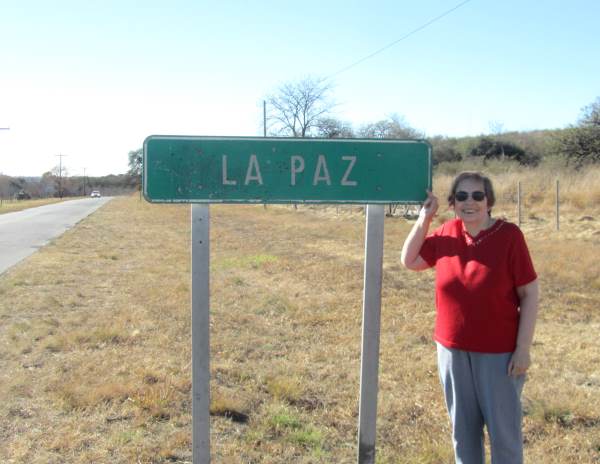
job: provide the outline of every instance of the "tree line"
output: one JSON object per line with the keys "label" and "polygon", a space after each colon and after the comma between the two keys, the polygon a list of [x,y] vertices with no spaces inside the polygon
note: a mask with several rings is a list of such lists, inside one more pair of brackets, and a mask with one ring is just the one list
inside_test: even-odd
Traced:
{"label": "tree line", "polygon": [[[285,83],[265,98],[268,110],[266,117],[268,136],[339,138],[409,139],[427,140],[432,146],[434,166],[476,158],[484,160],[511,160],[523,165],[535,165],[547,157],[559,157],[577,168],[581,168],[589,163],[600,163],[600,97],[582,109],[579,119],[573,124],[563,129],[510,132],[503,131],[501,124],[496,123],[489,134],[465,137],[428,136],[414,128],[399,114],[393,114],[381,120],[365,124],[355,128],[351,122],[334,117],[335,105],[332,85],[323,79],[308,77],[299,81]],[[98,177],[68,176],[57,167],[39,177],[11,177],[0,174],[0,198],[26,197],[61,197],[86,195],[92,190],[100,190],[106,195],[130,192],[141,188],[142,152],[141,148],[128,152],[128,173]]]}
{"label": "tree line", "polygon": [[491,134],[460,138],[439,136],[429,137],[412,127],[398,114],[393,114],[386,119],[366,124],[354,129],[351,123],[334,117],[333,113],[336,105],[332,98],[333,86],[324,79],[309,77],[299,81],[285,83],[265,99],[269,109],[267,116],[269,134],[280,136],[339,138],[372,138],[427,139],[433,147],[434,164],[459,161],[473,157],[489,160],[493,159],[512,160],[525,165],[537,165],[544,157],[559,156],[579,168],[588,163],[600,162],[600,97],[582,110],[579,120],[565,129],[543,130],[524,132],[503,132],[501,124],[496,123]]}
{"label": "tree line", "polygon": [[[536,165],[546,157],[560,157],[578,169],[588,163],[600,162],[600,98],[584,108],[577,123],[564,129],[540,130],[520,132],[504,132],[500,123],[495,123],[491,134],[466,137],[427,136],[409,125],[403,117],[398,114],[354,128],[351,122],[336,118],[334,114],[336,104],[332,97],[333,87],[327,80],[313,77],[308,77],[298,81],[285,83],[264,99],[267,107],[265,133],[270,136],[336,138],[412,139],[427,140],[432,146],[434,168],[441,163],[449,163],[476,158],[486,161],[494,159],[514,161],[522,165]],[[128,152],[129,175],[138,179],[138,186],[141,182],[142,162],[142,148]]]}
{"label": "tree line", "polygon": [[60,198],[67,197],[88,196],[93,189],[100,191],[102,195],[117,195],[134,191],[137,184],[137,179],[128,174],[110,175],[100,177],[59,175],[56,169],[45,173],[40,177],[14,177],[0,174],[0,198],[7,199],[50,198],[56,197]]}

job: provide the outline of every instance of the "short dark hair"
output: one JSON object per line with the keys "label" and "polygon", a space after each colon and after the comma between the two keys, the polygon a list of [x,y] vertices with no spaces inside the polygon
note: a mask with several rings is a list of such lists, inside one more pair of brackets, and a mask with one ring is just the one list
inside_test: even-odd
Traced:
{"label": "short dark hair", "polygon": [[472,171],[464,171],[457,175],[455,179],[453,180],[448,197],[448,202],[449,206],[455,206],[455,195],[459,184],[464,180],[468,179],[483,183],[484,191],[486,195],[488,207],[491,209],[495,203],[495,196],[493,186],[491,180],[486,176],[480,172]]}

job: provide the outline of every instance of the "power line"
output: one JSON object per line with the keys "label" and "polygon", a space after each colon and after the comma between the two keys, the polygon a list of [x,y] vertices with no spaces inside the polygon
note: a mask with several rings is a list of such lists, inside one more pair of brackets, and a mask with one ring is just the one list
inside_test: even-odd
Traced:
{"label": "power line", "polygon": [[472,0],[464,0],[464,1],[427,22],[394,41],[368,55],[332,74],[325,78],[329,79],[342,73],[356,66],[382,52],[422,30],[456,10]]}

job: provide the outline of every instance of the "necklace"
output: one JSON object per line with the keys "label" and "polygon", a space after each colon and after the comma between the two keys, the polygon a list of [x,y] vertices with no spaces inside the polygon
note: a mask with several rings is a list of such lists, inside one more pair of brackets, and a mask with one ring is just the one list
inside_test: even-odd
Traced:
{"label": "necklace", "polygon": [[[479,238],[475,239],[469,234],[463,224],[463,235],[465,239],[467,246],[477,246],[487,238],[491,236],[497,232],[503,225],[503,221],[495,221],[490,217],[487,224],[486,228],[482,229],[476,236],[477,237],[479,236]],[[479,235],[485,231],[490,231],[480,236]],[[498,224],[496,228],[496,223]]]}

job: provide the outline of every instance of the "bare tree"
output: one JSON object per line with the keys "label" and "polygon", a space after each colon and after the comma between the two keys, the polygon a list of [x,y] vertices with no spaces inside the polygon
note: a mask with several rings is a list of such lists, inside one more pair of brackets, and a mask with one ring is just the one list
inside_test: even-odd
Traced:
{"label": "bare tree", "polygon": [[496,120],[492,120],[488,122],[490,133],[496,136],[500,136],[504,133],[506,132],[505,129],[504,124],[501,122]]}
{"label": "bare tree", "polygon": [[129,151],[128,156],[128,163],[129,169],[127,174],[133,177],[137,177],[141,176],[142,172],[143,153],[143,149],[141,148],[135,150]]}
{"label": "bare tree", "polygon": [[268,119],[270,127],[270,132],[276,135],[288,135],[296,137],[305,137],[310,136],[313,130],[318,130],[320,121],[328,117],[335,104],[330,97],[333,86],[324,79],[312,77],[308,77],[296,82],[289,82],[282,85],[277,92],[266,99],[268,107]]}
{"label": "bare tree", "polygon": [[503,123],[495,120],[488,123],[491,134],[494,136],[495,141],[500,145],[501,151],[500,160],[504,160],[506,155],[505,154],[503,140],[503,135],[505,131]]}
{"label": "bare tree", "polygon": [[317,125],[317,134],[319,137],[330,138],[354,138],[354,132],[350,123],[332,117],[328,117],[320,120]]}
{"label": "bare tree", "polygon": [[0,174],[0,198],[11,198],[24,188],[25,183],[24,179],[20,179]]}
{"label": "bare tree", "polygon": [[420,139],[424,138],[424,134],[413,128],[402,117],[397,114],[392,114],[386,119],[382,120],[362,126],[359,131],[359,135],[366,138],[397,139]]}
{"label": "bare tree", "polygon": [[[392,114],[386,119],[364,125],[359,130],[359,136],[365,138],[388,139],[420,139],[424,138],[424,134],[413,128],[405,121],[403,117],[397,114]],[[398,203],[392,203],[388,205],[387,216],[393,216],[399,205]],[[408,213],[408,206],[404,211],[405,217]]]}

